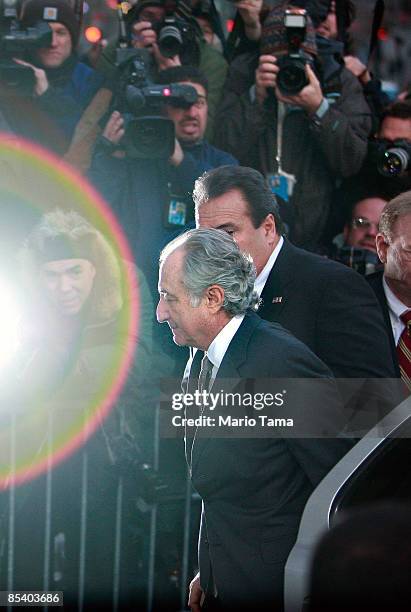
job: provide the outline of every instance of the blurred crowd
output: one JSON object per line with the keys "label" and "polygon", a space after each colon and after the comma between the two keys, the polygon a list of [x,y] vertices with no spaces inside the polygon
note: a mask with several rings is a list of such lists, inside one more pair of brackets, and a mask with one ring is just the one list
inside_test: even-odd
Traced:
{"label": "blurred crowd", "polygon": [[[119,477],[122,481],[123,516],[139,513],[146,518],[123,523],[124,572],[120,588],[124,601],[133,601],[133,585],[141,579],[141,553],[148,529],[147,507],[161,494],[169,502],[158,515],[162,597],[175,597],[182,557],[174,534],[181,528],[186,471],[183,452],[166,440],[156,449],[155,408],[158,402],[157,377],[181,378],[189,350],[176,346],[155,319],[159,253],[176,235],[195,226],[225,229],[252,255],[258,275],[266,274],[259,296],[273,268],[289,257],[273,288],[279,306],[288,283],[296,278],[300,293],[293,296],[300,305],[306,299],[307,309],[277,316],[263,299],[260,316],[280,322],[322,359],[336,377],[401,377],[410,388],[411,368],[397,346],[408,321],[401,316],[411,305],[411,232],[411,86],[404,82],[394,97],[369,67],[376,51],[382,18],[370,3],[369,22],[374,20],[366,53],[357,54],[351,33],[356,25],[356,5],[350,0],[234,0],[230,34],[214,0],[139,0],[117,6],[115,35],[84,50],[79,44],[83,3],[66,0],[26,0],[14,3],[0,2],[0,171],[2,244],[1,253],[5,276],[12,278],[22,273],[26,343],[17,359],[19,375],[7,392],[24,404],[29,397],[56,407],[104,392],[105,379],[119,348],[130,340],[123,313],[134,306],[125,287],[130,281],[138,293],[139,323],[133,341],[138,349],[116,407],[88,444],[90,474],[111,468],[102,493],[97,482],[87,509],[60,502],[61,524],[52,529],[69,537],[73,512],[88,512],[93,554],[103,561],[88,577],[95,594],[112,569],[103,560],[115,554],[101,534],[113,529],[111,516],[118,511]],[[122,261],[92,214],[51,199],[37,212],[7,196],[13,182],[29,181],[6,147],[24,147],[27,142],[43,147],[94,188],[114,216],[129,244],[129,261]],[[59,468],[60,500],[64,498],[65,483],[73,478],[73,492],[84,486],[75,457]],[[17,505],[27,526],[27,498],[37,499],[38,491],[24,491]],[[16,575],[27,575],[27,559],[17,556]],[[67,569],[68,589],[76,590],[77,572]],[[33,457],[42,452],[45,442],[40,436],[33,443]],[[18,588],[38,588],[35,574],[30,583],[16,581]],[[25,192],[43,189],[41,184],[31,178]],[[67,543],[66,558],[79,553]]]}

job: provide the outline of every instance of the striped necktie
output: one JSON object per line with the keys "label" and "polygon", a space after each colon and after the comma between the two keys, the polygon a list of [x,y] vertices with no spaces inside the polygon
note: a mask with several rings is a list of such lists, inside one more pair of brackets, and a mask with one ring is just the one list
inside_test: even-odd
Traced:
{"label": "striped necktie", "polygon": [[405,328],[400,337],[397,347],[397,353],[400,369],[402,379],[411,392],[411,309],[402,313],[400,317],[405,325]]}

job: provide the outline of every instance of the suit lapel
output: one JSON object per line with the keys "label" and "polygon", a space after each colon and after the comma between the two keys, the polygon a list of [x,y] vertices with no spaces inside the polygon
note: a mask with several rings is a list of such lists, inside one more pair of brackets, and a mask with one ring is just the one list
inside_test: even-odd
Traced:
{"label": "suit lapel", "polygon": [[389,337],[392,357],[395,370],[398,377],[401,377],[398,361],[397,351],[392,328],[388,305],[383,286],[383,272],[373,275],[368,279],[367,279],[375,294],[380,305]]}
{"label": "suit lapel", "polygon": [[[247,361],[248,345],[251,337],[256,327],[261,323],[261,319],[255,314],[251,312],[246,314],[244,319],[232,340],[226,352],[222,361],[213,385],[213,392],[231,392],[241,378],[241,366]],[[204,438],[196,436],[193,442],[192,449],[192,462],[191,469],[194,470],[199,460],[207,446],[212,442],[213,438]]]}
{"label": "suit lapel", "polygon": [[268,277],[261,296],[261,301],[258,313],[261,318],[271,321],[276,321],[286,305],[289,294],[289,286],[293,283],[292,246],[285,238],[284,243],[272,269]]}

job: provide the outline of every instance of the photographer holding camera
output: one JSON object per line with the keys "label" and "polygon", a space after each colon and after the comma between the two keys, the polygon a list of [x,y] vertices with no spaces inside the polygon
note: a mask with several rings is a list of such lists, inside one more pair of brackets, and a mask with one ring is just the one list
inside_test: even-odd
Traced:
{"label": "photographer holding camera", "polygon": [[[195,180],[205,171],[224,165],[235,165],[239,163],[232,156],[210,145],[204,138],[207,125],[207,80],[195,67],[179,66],[164,71],[159,79],[163,83],[172,83],[164,86],[169,93],[176,84],[190,86],[194,89],[195,99],[188,101],[182,97],[164,96],[162,103],[162,113],[172,128],[171,151],[163,146],[170,133],[163,124],[164,117],[154,117],[158,122],[152,122],[153,117],[138,117],[130,120],[127,113],[113,112],[108,121],[93,160],[90,177],[115,212],[127,235],[138,265],[145,274],[153,294],[157,293],[157,273],[155,263],[164,244],[194,221],[194,208],[191,195]],[[151,123],[144,124],[145,119]]]}
{"label": "photographer holding camera", "polygon": [[218,113],[219,131],[218,145],[237,155],[241,164],[250,165],[263,172],[272,190],[282,201],[281,215],[288,225],[291,240],[299,246],[314,250],[321,241],[329,213],[337,180],[355,174],[365,158],[371,125],[370,111],[358,81],[339,61],[338,50],[342,44],[317,36],[309,16],[305,11],[283,3],[271,10],[263,24],[259,58],[254,54],[241,55],[232,63],[226,85],[226,95]]}
{"label": "photographer holding camera", "polygon": [[[217,106],[221,98],[224,81],[227,75],[228,65],[221,53],[206,43],[204,39],[200,28],[192,15],[190,6],[182,0],[178,0],[172,10],[168,8],[166,0],[139,0],[125,16],[128,42],[134,49],[148,49],[153,59],[153,67],[156,73],[168,68],[181,65],[190,65],[198,67],[208,80],[208,107],[207,138],[212,141],[215,114]],[[115,64],[115,49],[113,44],[109,44],[104,50],[97,65],[97,69],[106,76],[116,78],[117,72]]]}
{"label": "photographer holding camera", "polygon": [[100,75],[77,59],[76,50],[81,25],[69,3],[62,0],[29,0],[23,4],[18,26],[25,29],[46,23],[50,29],[46,44],[25,50],[23,45],[20,56],[18,52],[10,63],[15,65],[16,73],[23,67],[32,71],[34,84],[31,93],[26,94],[19,86],[19,77],[9,88],[5,82],[2,97],[2,110],[12,130],[21,135],[36,141],[60,153],[65,153],[73,136],[75,128],[84,111],[104,81]]}

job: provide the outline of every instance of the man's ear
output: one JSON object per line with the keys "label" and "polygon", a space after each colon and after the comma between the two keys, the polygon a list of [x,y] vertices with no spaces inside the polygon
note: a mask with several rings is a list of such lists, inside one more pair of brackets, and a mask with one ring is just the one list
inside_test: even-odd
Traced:
{"label": "man's ear", "polygon": [[261,226],[264,230],[268,242],[271,243],[275,241],[277,237],[277,231],[275,222],[273,214],[269,213],[262,222]]}
{"label": "man's ear", "polygon": [[224,301],[225,296],[224,289],[219,285],[215,284],[210,286],[206,289],[205,296],[207,302],[207,306],[211,312],[218,312],[222,308]]}
{"label": "man's ear", "polygon": [[386,241],[386,239],[383,234],[379,233],[378,233],[376,237],[376,247],[378,256],[381,262],[385,264],[387,261],[387,256],[388,244]]}

